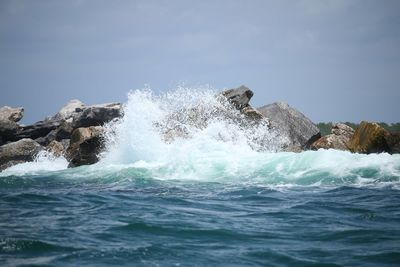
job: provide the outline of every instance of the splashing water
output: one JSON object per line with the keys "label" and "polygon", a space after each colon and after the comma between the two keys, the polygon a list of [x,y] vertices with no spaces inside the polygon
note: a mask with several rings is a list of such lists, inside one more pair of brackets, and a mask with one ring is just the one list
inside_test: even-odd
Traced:
{"label": "splashing water", "polygon": [[[124,117],[105,125],[106,150],[102,153],[100,162],[94,165],[70,170],[65,174],[79,177],[102,176],[106,173],[122,173],[122,176],[132,176],[132,171],[145,169],[149,178],[167,180],[174,179],[228,182],[251,182],[269,184],[297,184],[304,185],[327,184],[365,184],[384,182],[398,182],[400,178],[400,155],[376,154],[364,155],[332,150],[309,151],[300,153],[278,152],[289,142],[269,128],[268,123],[255,123],[246,121],[241,114],[218,95],[217,91],[210,88],[189,88],[179,87],[175,90],[157,96],[149,88],[132,91],[128,94],[128,100],[124,107]],[[60,171],[67,167],[66,159],[46,155],[40,155],[34,162],[13,166],[1,174],[2,176],[35,173],[43,171]]]}

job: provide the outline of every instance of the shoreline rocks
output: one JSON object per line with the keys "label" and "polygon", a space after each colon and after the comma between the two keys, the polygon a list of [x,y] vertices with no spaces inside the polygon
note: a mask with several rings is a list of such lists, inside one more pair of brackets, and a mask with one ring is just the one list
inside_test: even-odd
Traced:
{"label": "shoreline rocks", "polygon": [[[154,122],[154,126],[160,133],[165,142],[171,142],[178,138],[189,138],[193,128],[200,130],[206,128],[213,119],[222,119],[236,124],[241,128],[252,131],[266,131],[251,137],[253,144],[248,143],[254,150],[261,151],[265,150],[265,144],[271,144],[277,137],[281,143],[276,151],[286,151],[299,152],[310,149],[334,149],[362,153],[400,153],[400,133],[390,133],[377,124],[363,121],[355,131],[350,127],[341,123],[337,123],[332,127],[331,134],[321,137],[321,133],[315,124],[302,113],[283,102],[274,103],[257,108],[251,106],[250,101],[254,94],[250,89],[243,85],[237,88],[227,90],[215,95],[215,102],[210,104],[204,103],[179,110],[170,114],[162,121]],[[104,124],[119,118],[123,116],[123,105],[119,103],[108,103],[88,106],[78,100],[71,100],[55,115],[30,125],[22,126],[17,123],[23,118],[24,108],[0,107],[0,171],[13,165],[34,160],[37,154],[41,151],[46,150],[56,156],[64,156],[69,162],[69,167],[74,167],[96,163],[104,145]]]}

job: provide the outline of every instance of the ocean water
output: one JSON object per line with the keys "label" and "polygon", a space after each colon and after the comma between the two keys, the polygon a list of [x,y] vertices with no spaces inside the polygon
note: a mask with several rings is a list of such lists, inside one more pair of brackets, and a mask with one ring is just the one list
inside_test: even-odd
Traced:
{"label": "ocean water", "polygon": [[[400,155],[378,154],[364,155],[332,150],[309,151],[300,153],[279,152],[288,140],[262,125],[250,127],[224,118],[214,117],[209,111],[220,105],[211,89],[198,90],[179,88],[166,94],[156,96],[150,89],[133,91],[129,94],[123,118],[109,124],[106,136],[106,148],[99,163],[89,166],[67,169],[67,160],[44,153],[39,155],[35,161],[14,166],[0,173],[0,266],[279,266],[400,266]],[[184,128],[189,137],[166,141],[163,135],[165,129],[155,122],[165,121],[171,113],[177,112],[181,114],[193,107],[202,107],[201,117],[209,119],[207,126],[199,129],[189,121],[180,119],[167,124]]]}

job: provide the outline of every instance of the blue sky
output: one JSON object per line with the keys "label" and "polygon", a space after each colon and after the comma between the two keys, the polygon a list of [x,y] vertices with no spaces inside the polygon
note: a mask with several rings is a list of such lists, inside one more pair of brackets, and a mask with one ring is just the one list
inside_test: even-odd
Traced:
{"label": "blue sky", "polygon": [[0,5],[0,105],[23,106],[26,110],[23,122],[30,123],[41,119],[58,111],[68,100],[76,98],[88,104],[126,100],[126,94],[129,90],[142,88],[147,84],[157,92],[168,90],[183,82],[189,85],[208,85],[221,89],[234,87],[245,84],[256,93],[251,103],[256,107],[277,101],[285,101],[315,121],[357,121],[364,120],[394,122],[400,121],[399,103],[400,95],[400,1],[341,0],[219,1],[150,1],[89,1],[81,0],[59,1],[39,1],[1,0]]}

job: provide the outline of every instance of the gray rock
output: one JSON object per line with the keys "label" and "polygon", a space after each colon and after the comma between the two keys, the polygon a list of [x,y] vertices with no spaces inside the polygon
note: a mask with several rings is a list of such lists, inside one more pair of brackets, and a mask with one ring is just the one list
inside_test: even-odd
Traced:
{"label": "gray rock", "polygon": [[250,89],[243,85],[239,87],[234,89],[230,89],[223,92],[221,94],[239,110],[249,105],[249,102],[253,95],[253,93]]}
{"label": "gray rock", "polygon": [[4,121],[7,120],[15,122],[17,122],[21,120],[23,116],[24,110],[22,107],[14,108],[7,106],[3,106],[5,107],[0,108],[0,121]]}
{"label": "gray rock", "polygon": [[82,112],[85,107],[84,103],[83,103],[79,100],[75,99],[70,101],[65,105],[65,106],[61,108],[59,112],[54,116],[55,119],[60,120],[67,120],[74,117],[76,115],[81,112]]}
{"label": "gray rock", "polygon": [[66,157],[70,162],[68,167],[75,167],[83,165],[88,165],[96,163],[99,159],[99,154],[103,148],[103,138],[104,128],[100,126],[93,126],[85,128],[79,128],[74,130],[71,136],[70,144],[68,148],[66,153]]}
{"label": "gray rock", "polygon": [[341,123],[337,123],[332,126],[331,134],[324,136],[320,138],[311,145],[311,149],[316,150],[323,148],[321,149],[333,149],[347,151],[349,150],[347,144],[355,132],[354,129],[345,124]]}
{"label": "gray rock", "polygon": [[40,144],[31,139],[21,139],[21,140],[4,145],[0,147],[0,170],[4,170],[4,169],[16,164],[26,162],[33,161],[35,157],[43,148]]}
{"label": "gray rock", "polygon": [[123,109],[122,104],[118,103],[106,103],[108,104],[103,104],[84,107],[82,111],[74,115],[72,124],[74,129],[83,127],[96,126],[100,126],[114,119],[121,117],[123,114]]}
{"label": "gray rock", "polygon": [[288,147],[284,150],[293,151],[298,151],[306,149],[309,149],[310,145],[321,137],[318,127],[309,119],[297,110],[282,102],[278,102],[258,108],[258,110],[262,115],[270,120],[272,126],[277,132],[277,134],[289,140]]}
{"label": "gray rock", "polygon": [[396,133],[391,133],[387,136],[386,137],[386,143],[388,144],[390,151],[390,153],[395,154],[396,154],[400,153],[400,132],[394,132]]}
{"label": "gray rock", "polygon": [[44,137],[57,128],[61,125],[63,121],[61,120],[57,120],[53,118],[50,118],[43,121],[41,121],[34,123],[34,124],[21,127],[21,128],[16,136],[17,139],[28,138],[33,139],[37,139],[41,137]]}

